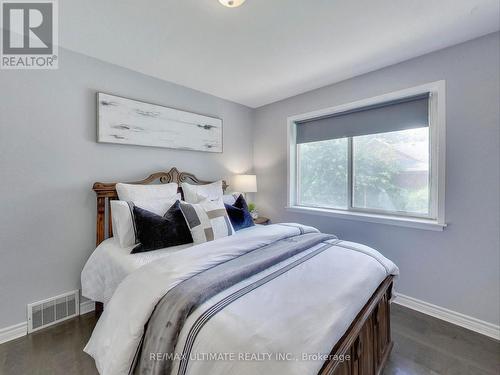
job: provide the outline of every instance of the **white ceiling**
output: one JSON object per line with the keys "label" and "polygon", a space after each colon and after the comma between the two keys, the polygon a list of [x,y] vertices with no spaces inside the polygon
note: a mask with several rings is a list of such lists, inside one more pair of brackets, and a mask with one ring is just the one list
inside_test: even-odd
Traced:
{"label": "white ceiling", "polygon": [[241,8],[231,9],[221,6],[217,0],[64,0],[59,2],[60,43],[63,47],[150,75],[253,107],[257,107],[474,38],[499,30],[499,0],[247,0]]}

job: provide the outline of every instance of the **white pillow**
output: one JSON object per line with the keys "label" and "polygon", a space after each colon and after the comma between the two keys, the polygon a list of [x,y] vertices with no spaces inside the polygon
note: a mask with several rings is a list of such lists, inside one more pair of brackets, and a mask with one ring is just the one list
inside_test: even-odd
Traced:
{"label": "white pillow", "polygon": [[192,204],[181,201],[180,207],[186,221],[191,232],[192,237],[195,244],[203,243],[234,234],[234,230],[231,224],[222,199],[211,201],[208,199],[196,204]]}
{"label": "white pillow", "polygon": [[240,195],[240,193],[232,193],[234,194],[229,194],[223,195],[223,201],[225,204],[232,205],[234,204]]}
{"label": "white pillow", "polygon": [[219,200],[223,195],[222,180],[209,184],[203,185],[195,185],[187,183],[181,183],[181,187],[183,191],[184,195],[184,200],[189,203],[198,203],[202,201],[207,199],[213,201]]}
{"label": "white pillow", "polygon": [[123,201],[130,201],[134,202],[139,201],[146,201],[158,199],[173,199],[177,194],[178,186],[176,183],[172,183],[152,185],[142,185],[118,183],[116,185],[116,189],[119,199]]}
{"label": "white pillow", "polygon": [[[119,200],[111,200],[110,203],[111,207],[112,225],[113,235],[118,241],[121,247],[129,247],[135,245],[137,242],[131,202]],[[142,201],[136,201],[132,204],[159,215],[164,215],[169,208],[175,203],[177,199],[156,199],[158,200]],[[180,199],[180,195],[179,193],[178,199]]]}

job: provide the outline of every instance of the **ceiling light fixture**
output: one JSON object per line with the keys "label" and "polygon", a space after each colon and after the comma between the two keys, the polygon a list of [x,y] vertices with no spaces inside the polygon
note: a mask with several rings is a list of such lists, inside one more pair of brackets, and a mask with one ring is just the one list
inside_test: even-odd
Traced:
{"label": "ceiling light fixture", "polygon": [[246,1],[244,0],[219,0],[220,3],[225,6],[231,8],[235,8],[240,6]]}

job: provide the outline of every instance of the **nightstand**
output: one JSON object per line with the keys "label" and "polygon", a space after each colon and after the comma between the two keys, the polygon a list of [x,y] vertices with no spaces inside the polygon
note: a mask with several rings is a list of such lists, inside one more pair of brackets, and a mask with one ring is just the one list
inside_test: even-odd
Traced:
{"label": "nightstand", "polygon": [[270,219],[265,217],[264,217],[261,216],[255,219],[254,218],[254,223],[260,225],[266,225],[270,224]]}

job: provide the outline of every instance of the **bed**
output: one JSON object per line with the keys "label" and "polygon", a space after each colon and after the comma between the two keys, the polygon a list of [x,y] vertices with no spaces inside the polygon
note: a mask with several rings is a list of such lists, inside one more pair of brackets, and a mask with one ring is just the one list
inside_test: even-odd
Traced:
{"label": "bed", "polygon": [[141,267],[152,262],[167,257],[172,256],[177,252],[193,246],[189,244],[138,254],[131,254],[132,247],[121,247],[113,236],[101,242],[97,247],[88,260],[82,272],[82,290],[85,297],[98,302],[99,305],[98,312],[101,313],[104,305],[108,303],[119,284],[130,274]]}
{"label": "bed", "polygon": [[[95,183],[93,188],[97,195],[97,247],[82,273],[82,293],[96,301],[96,314],[102,314],[85,351],[93,357],[101,374],[212,374],[381,374],[393,345],[390,333],[390,304],[393,281],[398,272],[396,265],[371,248],[320,233],[315,228],[293,223],[285,223],[247,228],[231,236],[192,246],[184,245],[172,249],[158,250],[138,257],[130,256],[127,249],[120,249],[113,240],[109,201],[117,198],[115,183]],[[170,183],[208,184],[191,174],[172,169],[167,172],[156,173],[134,184]]]}

